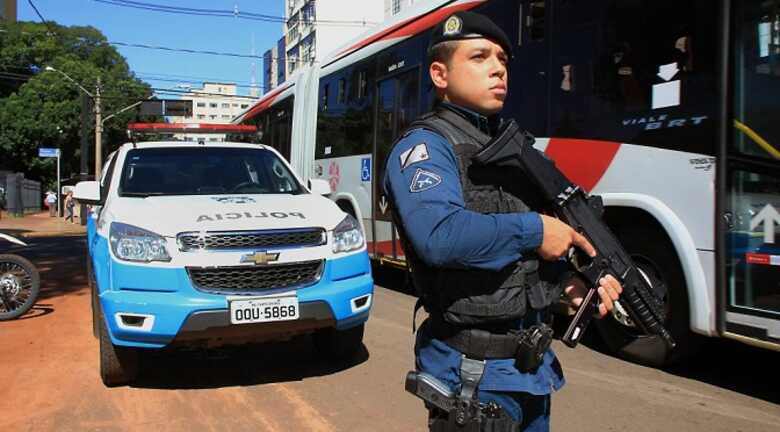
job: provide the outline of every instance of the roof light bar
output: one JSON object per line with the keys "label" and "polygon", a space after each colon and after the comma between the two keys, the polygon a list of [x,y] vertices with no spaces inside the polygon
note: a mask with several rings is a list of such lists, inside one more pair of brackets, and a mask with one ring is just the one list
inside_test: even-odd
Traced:
{"label": "roof light bar", "polygon": [[129,123],[127,127],[128,131],[136,134],[141,133],[214,133],[250,134],[257,132],[257,127],[253,125],[219,124],[203,123]]}

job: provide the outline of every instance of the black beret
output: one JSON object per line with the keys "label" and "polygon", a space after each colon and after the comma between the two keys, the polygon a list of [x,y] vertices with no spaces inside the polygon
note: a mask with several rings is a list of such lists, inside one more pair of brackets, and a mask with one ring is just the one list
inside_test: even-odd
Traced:
{"label": "black beret", "polygon": [[501,45],[508,57],[512,57],[512,47],[509,39],[502,29],[484,15],[468,11],[461,11],[451,15],[434,27],[429,47],[429,51],[435,45],[442,42],[468,39],[487,38]]}

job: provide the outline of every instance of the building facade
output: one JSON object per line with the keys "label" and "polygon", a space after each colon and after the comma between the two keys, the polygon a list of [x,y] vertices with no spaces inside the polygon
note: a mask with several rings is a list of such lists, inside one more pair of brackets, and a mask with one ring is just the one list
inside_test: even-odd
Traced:
{"label": "building facade", "polygon": [[[277,44],[275,57],[270,49],[264,54],[264,83],[263,88],[265,92],[283,83],[302,66],[316,62],[327,54],[383,20],[384,6],[383,0],[362,0],[358,2],[349,2],[348,7],[343,0],[285,0],[286,22],[283,26],[283,36]],[[276,81],[268,80],[271,76],[276,76]]]}
{"label": "building facade", "polygon": [[[251,106],[257,100],[250,98],[238,96],[236,84],[228,83],[205,82],[202,89],[193,89],[181,98],[185,100],[192,100],[193,106],[193,117],[173,117],[173,121],[179,123],[220,123],[225,124],[230,123],[232,119]],[[177,135],[177,139],[196,140],[200,137],[196,134],[187,134],[186,137]],[[225,138],[213,135],[202,135],[206,140],[217,141]]]}
{"label": "building facade", "polygon": [[17,0],[0,0],[0,21],[12,22],[16,22],[17,18]]}
{"label": "building facade", "polygon": [[384,20],[388,19],[398,14],[407,9],[413,5],[420,2],[425,0],[384,0]]}

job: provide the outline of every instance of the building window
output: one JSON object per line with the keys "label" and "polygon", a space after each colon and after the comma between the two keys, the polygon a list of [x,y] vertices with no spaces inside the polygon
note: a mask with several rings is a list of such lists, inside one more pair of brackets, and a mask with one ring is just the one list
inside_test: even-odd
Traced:
{"label": "building window", "polygon": [[222,103],[221,107],[224,108],[230,108],[230,104],[228,103]]}
{"label": "building window", "polygon": [[248,108],[248,104],[241,104],[240,108],[241,107],[243,109],[244,109]]}
{"label": "building window", "polygon": [[228,120],[232,117],[229,115],[222,115],[222,119],[226,119]]}
{"label": "building window", "polygon": [[392,14],[394,15],[400,12],[401,7],[401,3],[400,0],[392,0]]}
{"label": "building window", "polygon": [[209,115],[209,118],[213,120],[214,120],[218,117],[217,116],[212,114],[213,115]]}
{"label": "building window", "polygon": [[203,114],[198,114],[197,117],[199,119],[205,119],[205,115]]}
{"label": "building window", "polygon": [[202,108],[206,106],[206,103],[204,102],[198,102],[197,105],[197,107],[201,107]]}
{"label": "building window", "polygon": [[236,103],[232,103],[232,107],[234,108],[238,107],[238,104]]}
{"label": "building window", "polygon": [[218,104],[217,103],[213,103],[213,102],[208,105],[212,108],[217,108],[218,106]]}

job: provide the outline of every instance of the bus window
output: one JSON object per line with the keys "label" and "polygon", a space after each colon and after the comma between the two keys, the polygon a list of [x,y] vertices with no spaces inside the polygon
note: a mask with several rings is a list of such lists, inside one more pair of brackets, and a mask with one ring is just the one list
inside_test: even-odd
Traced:
{"label": "bus window", "polygon": [[557,0],[554,7],[551,69],[548,82],[550,95],[549,122],[551,136],[608,140],[710,155],[715,154],[715,130],[717,100],[716,71],[717,11],[708,1],[640,0],[629,2],[617,0],[601,0],[601,7],[593,7],[591,2]]}
{"label": "bus window", "polygon": [[[323,95],[320,102],[317,123],[316,146],[315,155],[316,159],[339,157],[371,153],[371,146],[373,129],[371,103],[370,97],[357,98],[350,95],[356,93],[347,88],[347,83],[358,84],[357,80],[366,79],[365,68],[362,73],[355,67],[351,67],[344,71],[322,78],[321,93]],[[328,102],[329,89],[332,85],[336,90],[336,100]]]}
{"label": "bus window", "polygon": [[769,173],[752,172],[743,170],[735,170],[730,173],[728,202],[730,206],[729,217],[729,233],[726,240],[728,253],[726,257],[729,291],[729,307],[768,311],[780,314],[780,213],[780,177]]}
{"label": "bus window", "polygon": [[544,39],[545,29],[545,1],[532,1],[528,3],[529,12],[526,16],[525,25],[527,27],[529,36],[531,41],[541,41]]}
{"label": "bus window", "polygon": [[727,331],[766,339],[766,334],[747,334],[744,326],[740,328],[739,323],[770,329],[770,325],[758,318],[780,317],[780,173],[780,126],[777,121],[780,105],[777,96],[780,88],[780,1],[752,1],[735,2],[733,48],[733,107],[734,125],[727,162],[727,214],[726,252],[727,298]]}
{"label": "bus window", "polygon": [[734,77],[736,81],[734,88],[734,116],[736,120],[734,133],[733,150],[739,153],[769,159],[780,160],[780,125],[777,121],[780,109],[777,97],[780,92],[780,0],[760,2],[756,1],[738,2],[741,8],[736,17],[734,53],[735,54]]}

